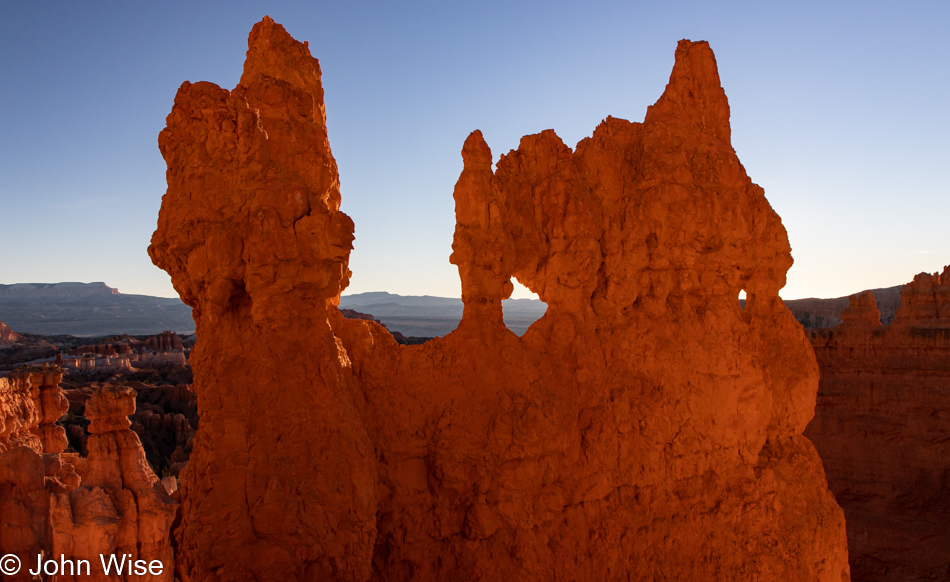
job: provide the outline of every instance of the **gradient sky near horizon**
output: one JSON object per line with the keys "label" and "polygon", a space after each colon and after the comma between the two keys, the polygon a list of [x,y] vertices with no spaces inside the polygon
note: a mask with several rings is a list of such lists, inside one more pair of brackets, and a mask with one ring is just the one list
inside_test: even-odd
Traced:
{"label": "gradient sky near horizon", "polygon": [[665,89],[679,38],[710,41],[732,111],[733,145],[751,178],[761,186],[789,232],[795,262],[782,297],[837,297],[864,289],[897,285],[950,263],[950,47],[950,2],[865,2],[515,2],[72,2],[0,0],[0,285],[20,282],[103,281],[125,293],[175,296],[169,278],[152,264],[146,252],[165,188],[164,165],[156,140],[182,81],[210,81],[231,89],[240,78],[249,29],[267,13],[309,47],[322,66],[330,142],[340,170],[343,207],[356,224],[350,293],[384,290],[405,295],[460,296],[457,269],[448,263],[454,226],[453,188],[462,167],[460,148],[471,130],[481,129],[495,156],[517,147],[521,136],[552,128],[571,147],[608,115],[638,121]]}

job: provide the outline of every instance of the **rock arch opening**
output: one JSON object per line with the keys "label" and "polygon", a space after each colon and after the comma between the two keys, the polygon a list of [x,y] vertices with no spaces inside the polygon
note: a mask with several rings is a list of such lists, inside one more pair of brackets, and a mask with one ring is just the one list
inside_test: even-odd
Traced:
{"label": "rock arch opening", "polygon": [[516,278],[512,277],[512,282],[514,289],[510,298],[502,302],[504,321],[506,327],[518,336],[522,336],[532,324],[543,316],[547,309],[547,304],[542,301],[538,295],[520,283]]}

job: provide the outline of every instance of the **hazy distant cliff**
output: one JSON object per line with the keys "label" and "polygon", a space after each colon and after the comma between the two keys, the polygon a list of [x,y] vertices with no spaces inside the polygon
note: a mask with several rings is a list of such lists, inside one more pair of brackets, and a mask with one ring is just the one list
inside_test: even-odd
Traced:
{"label": "hazy distant cliff", "polygon": [[190,309],[177,298],[166,298],[141,295],[125,295],[101,282],[91,283],[22,283],[0,286],[0,319],[16,332],[51,335],[62,334],[86,336],[122,333],[139,334],[159,333],[166,330],[187,333],[195,331]]}
{"label": "hazy distant cliff", "polygon": [[20,283],[8,285],[0,285],[0,300],[69,298],[70,299],[119,295],[119,290],[109,287],[103,282],[84,283],[72,282],[63,282],[61,283]]}
{"label": "hazy distant cliff", "polygon": [[[370,292],[341,296],[340,307],[371,314],[385,324],[391,330],[400,332],[409,336],[443,336],[455,330],[462,318],[463,312],[463,303],[461,299],[429,296],[405,296],[383,292]],[[546,313],[547,305],[538,299],[508,299],[503,302],[504,318],[506,326],[519,335],[524,333],[528,327]]]}
{"label": "hazy distant cliff", "polygon": [[[799,322],[807,329],[830,327],[836,326],[842,322],[840,316],[841,312],[849,306],[849,297],[839,297],[826,299],[812,298],[786,300],[785,304]],[[882,324],[889,325],[893,320],[896,312],[901,302],[901,285],[892,287],[869,290],[874,296],[881,315]]]}

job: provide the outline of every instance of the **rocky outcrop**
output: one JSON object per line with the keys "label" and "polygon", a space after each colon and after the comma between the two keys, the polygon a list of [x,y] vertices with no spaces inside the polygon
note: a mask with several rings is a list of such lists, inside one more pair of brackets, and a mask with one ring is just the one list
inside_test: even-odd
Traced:
{"label": "rocky outcrop", "polygon": [[[335,307],[347,282],[353,224],[340,210],[339,181],[327,139],[319,65],[281,26],[266,18],[252,29],[242,82],[231,92],[208,83],[183,84],[158,142],[168,165],[168,188],[149,252],[194,312],[200,338],[192,358],[201,422],[190,462],[182,474],[182,522],[176,533],[181,579],[476,580],[848,580],[843,514],[827,488],[819,457],[802,433],[812,414],[819,373],[803,331],[777,296],[792,260],[785,230],[760,189],[748,179],[730,144],[729,109],[708,44],[681,41],[669,85],[641,124],[609,117],[572,151],[551,130],[527,137],[493,169],[491,151],[476,131],[463,147],[464,169],[455,190],[457,224],[451,260],[459,268],[465,313],[457,331],[419,346],[401,346],[376,322],[344,318]],[[511,294],[513,275],[539,295],[549,309],[521,338],[504,327],[501,301]],[[744,288],[749,298],[743,309],[736,297]]]}
{"label": "rocky outcrop", "polygon": [[355,319],[374,322],[387,329],[399,345],[419,345],[434,338],[432,337],[408,337],[397,331],[389,330],[387,325],[370,314],[360,312],[350,309],[340,308],[339,311],[342,316],[349,319]]}
{"label": "rocky outcrop", "polygon": [[147,347],[153,351],[160,352],[179,351],[183,351],[182,339],[177,333],[170,331],[166,331],[151,337],[145,341]]}
{"label": "rocky outcrop", "polygon": [[[838,298],[824,299],[812,298],[789,300],[784,301],[786,305],[796,319],[807,329],[814,329],[838,326],[842,321],[840,313],[849,306],[849,297],[840,297]],[[880,320],[884,325],[888,325],[893,321],[896,311],[900,305],[900,286],[875,289],[866,292],[873,294],[877,307],[880,312]]]}
{"label": "rocky outcrop", "polygon": [[[62,452],[67,444],[65,431],[55,423],[67,410],[68,404],[59,386],[63,372],[57,368],[20,368],[0,379],[0,500],[0,553],[17,555],[23,566],[18,575],[4,579],[31,580],[28,570],[35,567],[37,555],[41,553],[48,557],[63,555],[66,560],[86,560],[99,569],[100,554],[121,553],[164,562],[166,575],[154,579],[171,580],[174,562],[169,533],[178,508],[146,464],[144,454],[126,416],[134,411],[134,391],[109,387],[96,391],[86,403],[85,413],[91,419],[88,458]],[[84,575],[66,575],[56,580],[84,580]],[[126,577],[112,577],[108,580],[122,580]]]}
{"label": "rocky outcrop", "polygon": [[866,335],[873,332],[882,326],[881,313],[878,309],[874,294],[869,290],[849,297],[849,307],[843,310],[840,315],[842,331],[847,331],[848,333]]}
{"label": "rocky outcrop", "polygon": [[[131,428],[138,436],[147,461],[157,475],[178,477],[180,471],[185,465],[191,452],[193,439],[198,423],[196,398],[189,385],[167,386],[152,386],[136,382],[122,384],[135,390],[136,412],[130,416]],[[85,405],[96,392],[113,385],[94,382],[86,386],[64,391],[69,403],[69,418],[65,425],[70,446],[83,457],[88,456],[88,420],[85,415]]]}
{"label": "rocky outcrop", "polygon": [[39,453],[60,453],[66,448],[67,444],[63,428],[54,424],[68,411],[68,403],[59,386],[63,374],[59,368],[43,368],[21,367],[8,375],[0,378],[0,419],[2,419],[2,432],[0,432],[0,452],[8,451],[22,446]]}
{"label": "rocky outcrop", "polygon": [[[950,266],[946,266],[942,274],[919,273],[914,280],[903,287],[901,293],[901,305],[896,314],[893,327],[909,332],[927,336],[946,336],[945,330],[950,329]],[[932,333],[925,330],[938,330]]]}
{"label": "rocky outcrop", "polygon": [[0,322],[0,345],[4,344],[13,343],[19,339],[19,335],[3,322]]}
{"label": "rocky outcrop", "polygon": [[816,414],[805,434],[814,442],[824,462],[830,487],[846,513],[852,576],[855,581],[943,581],[950,573],[950,428],[950,272],[947,268],[940,274],[921,274],[902,288],[901,305],[891,326],[881,326],[874,298],[869,292],[851,296],[851,306],[840,315],[844,323],[834,329],[814,330],[810,335],[821,371]]}
{"label": "rocky outcrop", "polygon": [[149,252],[156,264],[170,273],[181,298],[193,308],[199,338],[191,357],[202,420],[189,463],[182,473],[182,525],[178,533],[180,577],[187,579],[330,579],[365,580],[369,575],[376,529],[377,465],[374,447],[363,420],[363,397],[353,382],[346,356],[328,325],[327,304],[345,285],[353,222],[340,211],[339,180],[327,137],[319,66],[306,49],[269,18],[254,26],[241,83],[231,92],[205,82],[182,84],[158,143],[168,165],[168,186]]}
{"label": "rocky outcrop", "polygon": [[[63,429],[53,424],[66,410],[67,404],[58,387],[62,374],[57,368],[20,368],[10,374],[0,378],[0,524],[0,554],[14,554],[25,564],[39,553],[50,549],[49,526],[49,501],[51,493],[67,491],[78,485],[78,478],[72,465],[68,459],[59,455],[65,447],[66,439]],[[17,576],[9,576],[13,580],[31,580],[25,569]]]}
{"label": "rocky outcrop", "polygon": [[[98,566],[101,555],[129,556],[131,560],[158,561],[162,562],[162,573],[152,579],[170,581],[174,579],[174,555],[169,534],[177,512],[177,505],[148,465],[138,437],[131,431],[128,416],[135,412],[135,391],[126,387],[106,386],[95,392],[86,403],[85,413],[89,421],[88,456],[80,469],[81,485],[68,492],[54,494],[51,500],[52,556],[64,555],[75,560],[84,559]],[[120,575],[109,579],[118,580],[139,579],[133,576]],[[83,576],[63,576],[63,580],[82,580]]]}

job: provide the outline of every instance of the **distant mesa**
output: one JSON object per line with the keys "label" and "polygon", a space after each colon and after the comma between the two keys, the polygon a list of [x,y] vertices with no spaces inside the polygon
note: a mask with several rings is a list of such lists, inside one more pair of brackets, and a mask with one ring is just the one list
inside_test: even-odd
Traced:
{"label": "distant mesa", "polygon": [[19,333],[50,335],[100,336],[126,333],[136,335],[150,335],[169,330],[185,334],[194,333],[195,327],[190,308],[179,299],[130,294],[123,294],[102,282],[90,283],[22,283],[0,286],[0,319]]}
{"label": "distant mesa", "polygon": [[50,299],[76,299],[92,297],[119,295],[119,290],[108,286],[103,282],[84,283],[74,282],[63,282],[61,283],[20,283],[8,285],[0,285],[0,300],[15,300],[20,299],[27,300]]}

